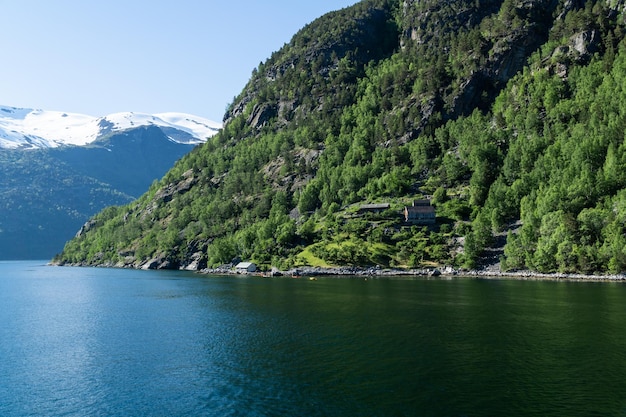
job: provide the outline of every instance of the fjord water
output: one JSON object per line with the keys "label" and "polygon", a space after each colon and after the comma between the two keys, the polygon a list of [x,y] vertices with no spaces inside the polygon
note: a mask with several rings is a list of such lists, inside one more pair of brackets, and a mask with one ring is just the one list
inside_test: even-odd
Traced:
{"label": "fjord water", "polygon": [[626,284],[598,283],[459,279],[454,280],[334,278],[308,279],[206,276],[181,272],[49,267],[40,262],[0,262],[0,416],[14,416],[460,416],[626,415]]}

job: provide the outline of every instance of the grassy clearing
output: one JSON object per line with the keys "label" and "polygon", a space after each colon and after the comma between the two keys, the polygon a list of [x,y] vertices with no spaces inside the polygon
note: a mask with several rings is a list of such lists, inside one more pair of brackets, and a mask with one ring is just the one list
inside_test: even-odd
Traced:
{"label": "grassy clearing", "polygon": [[296,266],[302,266],[321,267],[326,268],[334,266],[330,264],[311,253],[310,246],[306,248],[296,256],[297,261]]}

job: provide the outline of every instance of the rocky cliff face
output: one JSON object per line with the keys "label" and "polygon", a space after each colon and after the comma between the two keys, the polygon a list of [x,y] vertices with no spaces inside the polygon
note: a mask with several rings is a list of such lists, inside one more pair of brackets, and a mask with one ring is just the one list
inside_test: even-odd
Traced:
{"label": "rocky cliff face", "polygon": [[[331,83],[332,76],[343,63],[349,62],[355,71],[346,78],[345,83],[354,83],[357,77],[363,74],[363,67],[370,62],[374,62],[392,55],[397,45],[398,30],[392,22],[394,9],[391,1],[370,1],[353,6],[358,9],[355,19],[353,12],[344,10],[334,12],[308,25],[295,35],[291,41],[253,72],[253,76],[244,89],[227,111],[224,118],[226,124],[244,113],[247,117],[246,123],[257,129],[267,125],[270,120],[278,118],[283,126],[298,112],[305,115],[320,110],[327,95],[322,87]],[[295,78],[294,73],[298,73],[297,78],[303,82],[316,80],[308,85],[293,86],[302,91],[294,96],[293,91],[283,90],[281,94],[268,97],[264,94],[264,87],[268,84],[280,84]],[[330,27],[324,24],[331,20],[343,22],[339,25]],[[311,101],[303,102],[302,93],[310,94]]]}
{"label": "rocky cliff face", "polygon": [[[531,0],[511,2],[508,10],[502,11],[503,1],[494,0],[430,1],[406,0],[397,8],[397,2],[363,2],[357,6],[362,8],[360,18],[346,21],[340,30],[329,37],[327,27],[318,22],[314,22],[294,36],[291,42],[275,54],[255,71],[250,81],[225,114],[226,124],[241,115],[246,115],[246,124],[258,130],[274,120],[279,121],[272,128],[284,127],[296,115],[308,117],[324,109],[328,94],[340,94],[336,88],[329,92],[323,86],[333,83],[332,75],[342,63],[349,61],[354,71],[344,84],[351,84],[364,74],[365,65],[390,57],[395,52],[413,56],[415,60],[436,56],[443,57],[443,66],[423,75],[432,79],[439,78],[438,85],[425,92],[409,94],[400,106],[405,114],[420,114],[419,118],[407,120],[407,131],[403,141],[415,138],[427,126],[433,122],[432,115],[441,115],[443,121],[471,113],[475,108],[486,109],[497,94],[515,74],[521,70],[531,54],[546,42],[554,22],[553,16],[558,9],[563,17],[568,11],[581,5],[573,1],[562,3],[556,0]],[[285,80],[293,78],[293,72],[305,72],[301,79],[315,80],[315,84],[301,90],[294,98],[293,89],[282,90],[280,95],[268,96],[262,93],[268,84],[283,84]],[[467,34],[465,56],[458,58],[464,68],[459,73],[445,74],[444,66],[450,66],[451,35]],[[586,46],[595,44],[592,34],[580,34],[575,42],[582,55],[593,53],[594,49],[586,50]],[[302,93],[308,95],[312,100],[303,103]],[[353,102],[351,97],[341,104]]]}

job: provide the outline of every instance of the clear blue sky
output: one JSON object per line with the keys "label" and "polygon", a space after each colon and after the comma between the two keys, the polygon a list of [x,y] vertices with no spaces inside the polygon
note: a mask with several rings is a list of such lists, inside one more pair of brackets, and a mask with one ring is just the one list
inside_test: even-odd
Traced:
{"label": "clear blue sky", "polygon": [[303,26],[326,13],[355,4],[357,0],[266,0],[109,0],[103,1],[75,0],[0,0],[0,26],[2,30],[0,74],[0,105],[62,111],[99,116],[122,111],[153,113],[172,111],[195,114],[220,122],[227,104],[241,91],[255,67],[284,45]]}

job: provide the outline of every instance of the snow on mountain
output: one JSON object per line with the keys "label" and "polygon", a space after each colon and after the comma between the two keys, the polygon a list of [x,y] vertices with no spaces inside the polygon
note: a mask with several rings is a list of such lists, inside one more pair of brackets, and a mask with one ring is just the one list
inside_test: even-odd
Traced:
{"label": "snow on mountain", "polygon": [[203,142],[216,133],[221,129],[221,124],[204,118],[182,113],[162,113],[153,115],[131,112],[116,113],[102,117],[96,117],[80,114],[19,108],[0,106],[0,148],[21,149],[49,148],[70,145],[87,145],[105,134],[135,127],[154,125],[159,126],[174,142],[194,144]]}

